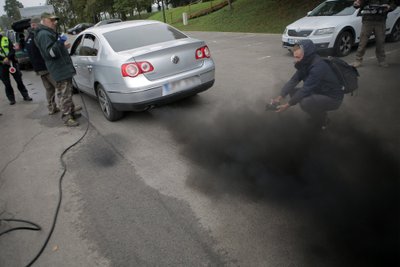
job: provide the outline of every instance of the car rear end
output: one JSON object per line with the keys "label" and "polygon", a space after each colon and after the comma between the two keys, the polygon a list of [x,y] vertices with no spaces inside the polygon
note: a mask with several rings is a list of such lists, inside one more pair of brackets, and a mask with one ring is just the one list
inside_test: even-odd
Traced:
{"label": "car rear end", "polygon": [[[112,48],[123,61],[120,68],[121,84],[103,84],[115,109],[123,111],[128,110],[141,110],[151,106],[162,104],[181,98],[199,93],[212,87],[215,77],[215,67],[208,47],[204,41],[191,38],[166,24],[155,22],[147,22],[142,25],[105,33],[104,36]],[[128,40],[120,41],[121,36],[131,36]],[[125,50],[133,47],[133,49]]]}
{"label": "car rear end", "polygon": [[12,24],[12,27],[13,31],[11,31],[11,30],[7,32],[7,36],[14,44],[15,54],[15,58],[16,60],[19,64],[21,68],[24,68],[30,65],[30,60],[27,51],[25,47],[26,30],[30,27],[30,19],[28,18],[29,19],[24,19],[17,21]]}

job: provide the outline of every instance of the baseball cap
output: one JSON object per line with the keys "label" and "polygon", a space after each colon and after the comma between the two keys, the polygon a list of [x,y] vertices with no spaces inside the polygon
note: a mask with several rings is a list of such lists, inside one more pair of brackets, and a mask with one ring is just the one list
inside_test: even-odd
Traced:
{"label": "baseball cap", "polygon": [[40,23],[41,19],[39,16],[36,16],[31,18],[31,23]]}
{"label": "baseball cap", "polygon": [[47,18],[48,19],[53,19],[57,20],[60,18],[55,15],[47,12],[45,12],[41,14],[41,18],[43,19]]}

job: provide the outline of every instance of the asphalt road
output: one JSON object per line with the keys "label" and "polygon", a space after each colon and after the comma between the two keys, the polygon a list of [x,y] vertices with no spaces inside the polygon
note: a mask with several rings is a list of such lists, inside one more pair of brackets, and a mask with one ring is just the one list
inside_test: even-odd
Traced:
{"label": "asphalt road", "polygon": [[[332,122],[328,131],[321,134],[307,129],[307,118],[297,106],[280,115],[263,110],[266,101],[277,93],[294,71],[292,59],[287,51],[280,47],[280,35],[235,33],[189,33],[207,41],[217,68],[215,86],[209,90],[189,99],[141,113],[129,113],[120,121],[111,123],[104,118],[95,100],[86,96],[75,95],[75,101],[85,107],[83,113],[90,123],[87,135],[66,154],[67,172],[63,182],[63,200],[56,228],[47,248],[35,266],[389,266],[399,258],[399,146],[400,126],[399,115],[400,49],[398,43],[386,45],[389,68],[378,68],[374,55],[374,44],[369,47],[364,65],[360,70],[360,89],[356,96],[347,96],[340,110],[330,114]],[[47,115],[44,96],[40,81],[32,72],[25,72],[23,78],[33,98],[33,103],[18,102],[16,106],[9,106],[2,92],[0,96],[1,153],[0,166],[0,218],[11,217],[31,220],[43,226],[42,232],[13,232],[0,237],[0,266],[24,266],[36,255],[48,233],[58,196],[58,182],[62,169],[59,159],[60,154],[83,135],[88,124],[85,118],[80,118],[81,126],[77,129],[66,129],[57,118]],[[0,232],[10,226],[0,223]],[[352,62],[353,53],[344,60]]]}

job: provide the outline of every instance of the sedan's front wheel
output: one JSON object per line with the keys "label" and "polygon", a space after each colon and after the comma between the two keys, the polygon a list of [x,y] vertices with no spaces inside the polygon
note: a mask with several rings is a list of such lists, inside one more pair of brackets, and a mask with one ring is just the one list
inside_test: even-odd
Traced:
{"label": "sedan's front wheel", "polygon": [[341,57],[348,56],[346,55],[350,54],[352,48],[354,44],[354,38],[353,34],[349,31],[342,31],[338,36],[335,42],[334,49],[336,56]]}
{"label": "sedan's front wheel", "polygon": [[107,94],[102,86],[103,85],[98,85],[97,90],[97,98],[104,116],[105,116],[107,120],[111,121],[115,121],[123,117],[123,112],[121,111],[116,110],[113,106],[107,95]]}

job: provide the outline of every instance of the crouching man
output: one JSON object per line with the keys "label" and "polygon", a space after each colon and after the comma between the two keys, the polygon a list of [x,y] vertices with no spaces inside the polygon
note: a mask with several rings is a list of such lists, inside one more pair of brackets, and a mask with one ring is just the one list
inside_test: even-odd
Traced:
{"label": "crouching man", "polygon": [[[299,103],[302,110],[310,115],[312,125],[316,127],[324,130],[329,122],[327,115],[327,111],[335,110],[339,108],[342,102],[344,95],[340,82],[330,66],[316,53],[316,48],[311,40],[302,40],[293,47],[293,54],[295,61],[296,72],[288,82],[283,87],[279,96],[270,101],[277,106],[276,112],[282,112]],[[290,100],[284,104],[279,103],[289,94]],[[302,80],[303,82],[302,87],[296,87]]]}

